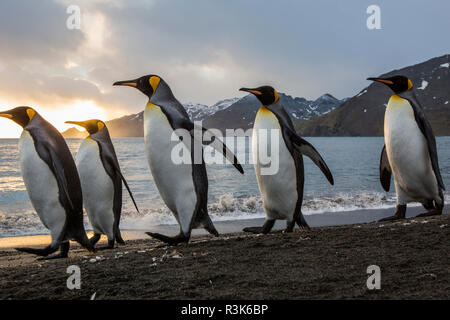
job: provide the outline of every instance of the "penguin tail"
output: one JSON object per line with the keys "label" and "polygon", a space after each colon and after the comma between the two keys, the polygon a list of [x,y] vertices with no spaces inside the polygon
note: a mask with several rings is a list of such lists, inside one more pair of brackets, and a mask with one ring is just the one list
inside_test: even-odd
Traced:
{"label": "penguin tail", "polygon": [[310,230],[310,228],[308,224],[304,218],[303,214],[300,211],[299,213],[295,219],[296,223],[298,224],[299,228],[303,229]]}
{"label": "penguin tail", "polygon": [[117,231],[115,235],[115,239],[117,243],[121,244],[125,244],[125,242],[122,237],[121,234],[120,229],[117,229]]}
{"label": "penguin tail", "polygon": [[85,248],[89,251],[91,252],[95,252],[94,244],[89,240],[85,232],[80,232],[80,233],[78,236],[74,237],[75,241],[77,241],[81,246]]}
{"label": "penguin tail", "polygon": [[205,206],[201,208],[200,209],[196,217],[195,223],[193,224],[192,229],[194,229],[198,227],[202,227],[209,233],[217,237],[219,236],[219,234],[212,222],[208,214],[208,209],[207,211],[206,203]]}
{"label": "penguin tail", "polygon": [[217,237],[219,236],[219,234],[212,222],[209,216],[205,216],[207,217],[202,221],[203,228],[211,234]]}
{"label": "penguin tail", "polygon": [[57,246],[50,245],[46,247],[41,249],[35,248],[23,247],[15,248],[17,251],[22,252],[28,253],[40,256],[47,256],[57,251],[59,247],[59,245]]}
{"label": "penguin tail", "polygon": [[437,200],[439,201],[435,201],[436,205],[436,208],[442,211],[444,207],[444,203],[445,199],[443,194],[443,190],[441,188],[439,191],[439,197],[441,198]]}
{"label": "penguin tail", "polygon": [[99,240],[100,240],[101,236],[100,234],[94,234],[89,240],[92,246],[95,246]]}

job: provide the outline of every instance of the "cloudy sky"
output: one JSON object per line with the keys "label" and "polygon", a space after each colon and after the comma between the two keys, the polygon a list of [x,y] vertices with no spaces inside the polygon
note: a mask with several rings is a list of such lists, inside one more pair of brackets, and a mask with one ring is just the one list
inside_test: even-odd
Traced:
{"label": "cloudy sky", "polygon": [[[132,1],[106,0],[27,0],[1,0],[0,8],[0,109],[4,110],[19,105],[31,105],[61,130],[67,129],[63,120],[78,120],[97,117],[105,120],[141,111],[146,101],[144,96],[130,88],[111,86],[114,81],[132,79],[145,74],[159,74],[167,81],[180,101],[212,104],[221,99],[242,96],[237,90],[243,86],[251,87],[269,83],[282,92],[313,99],[327,92],[341,98],[353,95],[367,85],[365,78],[450,53],[450,44],[448,40],[450,4],[448,0],[420,1],[383,1],[375,0],[321,1],[284,0],[280,1],[246,0],[136,0]],[[366,27],[367,7],[376,3],[381,9],[381,30],[370,30]],[[66,27],[68,5],[78,5],[81,11],[81,29],[72,31]],[[19,137],[20,128],[6,119],[0,119],[0,137]]]}

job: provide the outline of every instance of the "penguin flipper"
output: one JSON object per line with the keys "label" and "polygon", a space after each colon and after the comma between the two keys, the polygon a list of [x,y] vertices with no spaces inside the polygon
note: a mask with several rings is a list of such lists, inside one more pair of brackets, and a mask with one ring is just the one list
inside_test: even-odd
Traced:
{"label": "penguin flipper", "polygon": [[212,131],[208,129],[194,124],[192,129],[190,130],[191,135],[194,139],[198,137],[194,134],[194,130],[202,130],[203,135],[202,136],[202,141],[199,141],[204,145],[212,147],[223,155],[241,174],[244,174],[244,170],[234,154]]}
{"label": "penguin flipper", "polygon": [[386,192],[388,192],[390,188],[391,178],[392,172],[387,155],[386,151],[386,147],[384,144],[381,154],[379,171],[380,169],[380,181],[383,188]]}
{"label": "penguin flipper", "polygon": [[324,160],[318,152],[310,143],[303,139],[294,132],[288,130],[288,132],[295,149],[302,154],[310,158],[321,170],[331,185],[334,185],[334,180],[332,174]]}
{"label": "penguin flipper", "polygon": [[[111,140],[108,131],[106,127],[102,130],[101,135],[98,133],[90,136],[97,142],[99,148],[101,160],[105,170],[114,182],[116,174],[118,175],[123,182],[129,194],[138,213],[139,213],[139,210],[135,200],[127,182],[121,171],[119,163]],[[120,219],[120,216],[115,218]],[[120,201],[123,199],[119,199]]]}
{"label": "penguin flipper", "polygon": [[[186,119],[180,126],[182,128],[188,130],[192,138],[196,140],[206,146],[210,146],[219,152],[242,174],[244,174],[244,170],[238,160],[234,154],[212,131],[199,125],[193,123],[192,121]],[[202,135],[196,134],[197,130],[202,132]]]}
{"label": "penguin flipper", "polygon": [[118,168],[117,173],[118,173],[126,188],[129,194],[136,209],[139,214],[140,212],[138,208],[137,204],[132,193],[128,184],[125,178],[122,174],[120,170],[120,168]]}
{"label": "penguin flipper", "polygon": [[[180,102],[174,98],[169,101],[164,101],[164,105],[155,102],[162,110],[169,120],[169,121],[174,129],[180,129],[187,130],[191,136],[191,137],[204,145],[209,145],[219,152],[221,152],[230,163],[242,174],[245,172],[235,156],[217,136],[211,131],[191,121],[188,114]],[[202,132],[201,136],[195,131]],[[192,146],[186,146],[189,148]]]}
{"label": "penguin flipper", "polygon": [[54,150],[51,148],[44,148],[47,152],[51,162],[51,166],[52,168],[59,186],[63,189],[65,197],[68,203],[72,210],[76,210],[70,197],[69,189],[65,172],[64,167],[59,158],[56,154]]}
{"label": "penguin flipper", "polygon": [[414,112],[414,116],[417,124],[422,133],[426,139],[431,162],[433,170],[435,174],[438,184],[441,189],[445,190],[445,188],[442,177],[440,172],[438,160],[437,149],[435,138],[432,128],[430,124],[425,116],[423,109],[416,96],[413,90],[400,94],[401,97],[407,99],[412,107]]}

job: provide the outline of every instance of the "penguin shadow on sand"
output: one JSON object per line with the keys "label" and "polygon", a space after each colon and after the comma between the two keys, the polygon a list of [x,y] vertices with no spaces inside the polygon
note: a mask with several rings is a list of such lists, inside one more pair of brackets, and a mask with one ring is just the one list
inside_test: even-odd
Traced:
{"label": "penguin shadow on sand", "polygon": [[103,121],[96,119],[82,121],[66,121],[66,123],[73,124],[83,127],[89,134],[82,142],[76,156],[76,163],[80,177],[83,194],[83,202],[90,222],[94,231],[94,235],[90,240],[91,245],[95,246],[100,239],[102,234],[106,235],[108,240],[107,246],[98,248],[98,250],[113,249],[115,242],[122,244],[126,244],[122,238],[119,226],[122,208],[122,183],[124,184],[129,194],[138,213],[140,212],[128,184],[121,171],[114,147],[107,126]]}
{"label": "penguin shadow on sand", "polygon": [[424,217],[441,215],[444,207],[444,198],[443,191],[445,187],[440,173],[436,142],[432,128],[426,117],[423,109],[415,94],[412,81],[404,76],[398,75],[393,77],[381,78],[367,78],[369,80],[381,83],[389,87],[394,93],[390,98],[385,112],[384,125],[384,134],[385,144],[382,149],[380,161],[380,181],[384,191],[389,191],[391,182],[391,176],[393,176],[397,200],[396,208],[393,216],[381,219],[380,221],[393,221],[405,219],[407,204],[413,202],[420,202],[427,211],[416,217]]}

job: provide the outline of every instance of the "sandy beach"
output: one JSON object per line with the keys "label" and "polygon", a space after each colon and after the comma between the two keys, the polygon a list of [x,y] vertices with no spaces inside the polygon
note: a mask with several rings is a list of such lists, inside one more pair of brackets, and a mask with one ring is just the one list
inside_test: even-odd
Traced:
{"label": "sandy beach", "polygon": [[[137,231],[125,233],[128,239],[126,245],[107,251],[101,251],[91,254],[74,244],[67,260],[39,261],[33,256],[16,252],[10,245],[17,245],[19,238],[2,238],[0,244],[0,299],[90,299],[95,292],[95,299],[341,299],[450,299],[450,215],[428,218],[411,218],[394,223],[355,222],[355,217],[364,215],[354,213],[329,213],[348,224],[337,226],[316,226],[309,231],[297,230],[291,234],[283,234],[279,229],[268,235],[252,235],[241,233],[226,233],[215,239],[198,232],[189,244],[172,247],[163,246],[149,238],[142,238],[142,233]],[[381,290],[368,290],[366,284],[368,276],[366,268],[370,265],[378,265],[381,269]],[[69,276],[66,272],[69,265],[78,265],[81,270],[81,289],[69,290],[66,285]],[[34,244],[48,242],[47,236],[24,237]],[[384,216],[391,210],[372,210],[371,216]],[[238,222],[239,228],[261,222],[249,220]],[[317,217],[309,216],[312,227],[327,216]],[[236,228],[236,223],[228,223],[228,231]],[[219,227],[223,233],[226,223],[221,223]],[[410,215],[421,208],[411,208]],[[166,228],[175,230],[174,226]]]}

